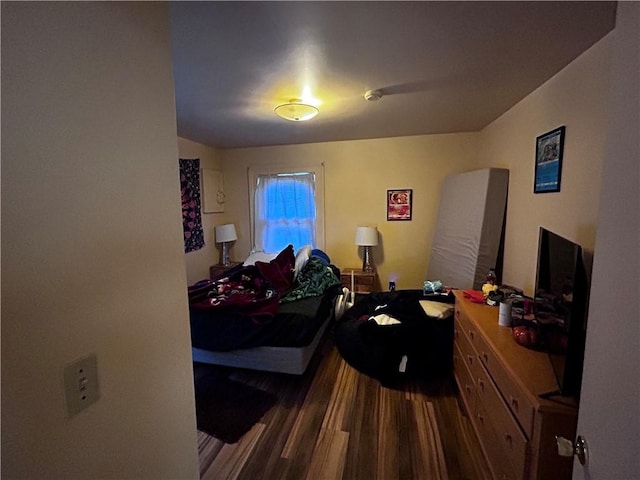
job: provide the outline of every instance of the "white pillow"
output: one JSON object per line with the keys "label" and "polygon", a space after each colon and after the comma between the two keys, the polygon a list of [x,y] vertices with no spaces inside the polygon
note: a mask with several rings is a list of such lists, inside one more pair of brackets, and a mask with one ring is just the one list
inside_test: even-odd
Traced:
{"label": "white pillow", "polygon": [[312,249],[312,245],[308,245],[301,247],[298,251],[296,255],[294,267],[294,280],[296,279],[299,273],[304,267],[307,263],[311,255]]}
{"label": "white pillow", "polygon": [[425,300],[418,301],[425,312],[428,316],[437,318],[442,319],[449,317],[453,313],[454,305],[440,302]]}
{"label": "white pillow", "polygon": [[278,253],[266,253],[262,251],[257,252],[252,252],[246,260],[244,261],[243,266],[254,265],[256,261],[261,261],[267,263],[277,257]]}

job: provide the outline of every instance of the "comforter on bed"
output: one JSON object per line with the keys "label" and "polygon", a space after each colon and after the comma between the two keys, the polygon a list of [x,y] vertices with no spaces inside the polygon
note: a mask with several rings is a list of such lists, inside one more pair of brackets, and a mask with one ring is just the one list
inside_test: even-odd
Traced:
{"label": "comforter on bed", "polygon": [[215,280],[206,280],[189,287],[189,300],[192,342],[194,347],[215,351],[225,351],[266,345],[271,346],[302,346],[309,343],[322,323],[331,315],[333,300],[340,289],[340,281],[333,268],[328,267],[315,258],[310,258],[294,280],[294,264],[293,247],[289,246],[270,262],[258,262],[254,265],[232,270],[228,276]]}

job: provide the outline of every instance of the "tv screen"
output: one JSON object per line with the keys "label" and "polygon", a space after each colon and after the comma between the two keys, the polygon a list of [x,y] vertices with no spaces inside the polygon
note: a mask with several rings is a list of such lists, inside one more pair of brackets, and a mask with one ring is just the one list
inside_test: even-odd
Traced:
{"label": "tv screen", "polygon": [[546,396],[558,395],[579,397],[582,375],[586,330],[586,317],[589,289],[587,276],[581,246],[540,226],[535,289],[535,316],[541,327],[546,346],[558,383],[558,392],[546,392]]}

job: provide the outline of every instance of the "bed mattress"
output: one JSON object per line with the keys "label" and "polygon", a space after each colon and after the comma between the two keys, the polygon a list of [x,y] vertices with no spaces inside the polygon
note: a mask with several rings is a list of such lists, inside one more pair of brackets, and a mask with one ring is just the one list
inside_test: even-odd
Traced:
{"label": "bed mattress", "polygon": [[192,346],[196,348],[214,351],[226,351],[252,348],[260,346],[293,347],[301,347],[310,344],[321,326],[330,315],[335,295],[331,290],[319,297],[313,297],[281,304],[276,315],[271,318],[263,320],[257,320],[251,317],[231,311],[214,313],[206,310],[192,310],[190,314]]}

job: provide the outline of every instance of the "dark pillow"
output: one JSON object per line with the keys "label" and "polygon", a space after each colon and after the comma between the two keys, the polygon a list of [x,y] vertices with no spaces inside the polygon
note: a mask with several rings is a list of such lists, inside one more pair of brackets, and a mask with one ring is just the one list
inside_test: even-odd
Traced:
{"label": "dark pillow", "polygon": [[286,292],[292,288],[294,280],[294,272],[295,258],[293,245],[289,245],[279,253],[278,256],[268,263],[259,261],[256,262],[255,265],[263,277],[268,280],[272,287],[280,294]]}

